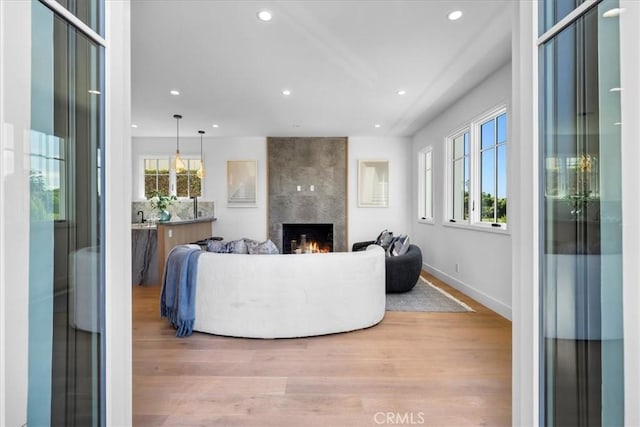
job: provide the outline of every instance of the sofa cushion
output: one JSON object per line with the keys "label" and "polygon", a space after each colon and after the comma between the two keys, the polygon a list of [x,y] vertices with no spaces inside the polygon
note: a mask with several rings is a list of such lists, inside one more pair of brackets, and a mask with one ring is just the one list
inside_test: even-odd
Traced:
{"label": "sofa cushion", "polygon": [[246,244],[248,248],[248,254],[279,254],[279,251],[276,245],[269,239],[263,242],[259,242],[254,240],[249,239],[245,239]]}

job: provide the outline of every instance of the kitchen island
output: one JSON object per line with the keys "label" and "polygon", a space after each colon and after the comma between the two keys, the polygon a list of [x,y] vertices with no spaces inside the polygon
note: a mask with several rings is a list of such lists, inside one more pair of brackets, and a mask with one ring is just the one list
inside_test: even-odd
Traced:
{"label": "kitchen island", "polygon": [[161,281],[164,270],[165,263],[169,253],[173,247],[183,244],[191,243],[208,238],[213,236],[213,223],[217,219],[212,217],[164,222],[157,222],[157,258],[158,266],[157,270]]}
{"label": "kitchen island", "polygon": [[153,286],[160,284],[160,276],[158,274],[158,259],[157,230],[156,226],[146,223],[137,223],[132,225],[132,285]]}

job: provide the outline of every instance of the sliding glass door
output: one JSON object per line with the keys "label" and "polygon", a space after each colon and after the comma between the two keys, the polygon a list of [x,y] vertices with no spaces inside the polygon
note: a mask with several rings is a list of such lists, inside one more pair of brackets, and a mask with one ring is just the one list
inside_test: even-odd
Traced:
{"label": "sliding glass door", "polygon": [[540,136],[541,216],[540,269],[541,290],[540,303],[541,335],[540,422],[545,425],[624,425],[623,333],[622,322],[622,217],[620,132],[621,122],[620,95],[619,12],[617,1],[577,2],[567,11],[556,11],[555,4],[572,2],[541,1],[541,40],[539,44],[540,76]]}
{"label": "sliding glass door", "polygon": [[[102,162],[104,147],[104,48],[77,27],[66,13],[34,0],[32,4],[31,99],[31,124],[29,158],[30,199],[29,216],[29,341],[27,425],[94,426],[104,424],[104,326],[103,322],[104,258],[104,200]],[[67,1],[61,5],[71,10],[81,9],[80,18],[100,31],[99,1]]]}

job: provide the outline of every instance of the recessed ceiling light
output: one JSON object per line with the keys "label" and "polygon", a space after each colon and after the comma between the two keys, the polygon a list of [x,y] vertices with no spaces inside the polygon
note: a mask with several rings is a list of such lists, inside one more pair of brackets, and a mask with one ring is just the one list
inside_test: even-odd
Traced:
{"label": "recessed ceiling light", "polygon": [[401,96],[406,94],[407,93],[406,90],[401,89],[396,92],[396,94]]}
{"label": "recessed ceiling light", "polygon": [[616,122],[615,121],[614,126],[621,126],[622,124],[622,122]]}
{"label": "recessed ceiling light", "polygon": [[101,93],[100,91],[96,90],[90,90],[92,89],[88,90],[88,93],[94,95],[100,95]]}
{"label": "recessed ceiling light", "polygon": [[381,124],[375,124],[374,127],[376,128],[380,128],[381,126]]}
{"label": "recessed ceiling light", "polygon": [[604,12],[602,16],[606,18],[617,17],[622,13],[624,12],[624,9],[622,8],[613,8]]}
{"label": "recessed ceiling light", "polygon": [[212,127],[215,128],[219,128],[219,125],[217,124],[213,124]]}
{"label": "recessed ceiling light", "polygon": [[136,124],[132,124],[131,127],[134,128],[138,128],[138,125]]}
{"label": "recessed ceiling light", "polygon": [[257,16],[259,20],[264,22],[268,22],[272,20],[272,13],[266,10],[261,10],[263,11],[258,12]]}
{"label": "recessed ceiling light", "polygon": [[452,21],[454,21],[460,19],[462,16],[462,12],[458,10],[454,11],[453,11],[448,14],[448,19]]}
{"label": "recessed ceiling light", "polygon": [[282,95],[287,96],[291,95],[291,91],[287,89],[281,91]]}
{"label": "recessed ceiling light", "polygon": [[180,95],[180,92],[177,90],[172,90],[171,89],[170,94],[175,96]]}
{"label": "recessed ceiling light", "polygon": [[618,87],[614,87],[610,89],[610,92],[621,92],[622,90],[622,88]]}

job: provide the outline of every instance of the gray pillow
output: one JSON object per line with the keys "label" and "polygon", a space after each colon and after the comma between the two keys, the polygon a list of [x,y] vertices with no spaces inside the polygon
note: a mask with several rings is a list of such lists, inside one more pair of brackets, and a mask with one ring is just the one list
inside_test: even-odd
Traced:
{"label": "gray pillow", "polygon": [[386,230],[384,230],[378,237],[376,240],[375,244],[376,244],[382,247],[383,249],[387,250],[391,245],[394,240],[393,233]]}
{"label": "gray pillow", "polygon": [[245,240],[246,239],[241,239],[233,241],[232,241],[227,244],[228,246],[228,251],[229,253],[240,254],[248,254],[249,252],[248,246]]}
{"label": "gray pillow", "polygon": [[218,253],[229,253],[229,247],[228,243],[221,241],[213,240],[211,240],[207,242],[207,246],[206,250],[209,252]]}
{"label": "gray pillow", "polygon": [[[406,254],[408,250],[410,245],[410,241],[409,236],[405,235],[403,240],[402,238],[402,243],[401,247],[397,250],[397,255],[402,255]],[[396,248],[398,247],[397,246],[399,242],[396,242]]]}
{"label": "gray pillow", "polygon": [[410,238],[406,235],[400,235],[394,239],[387,252],[388,256],[399,256],[404,254],[408,251],[410,244]]}
{"label": "gray pillow", "polygon": [[254,240],[249,239],[245,239],[246,244],[248,248],[248,254],[279,254],[277,246],[269,239],[263,242],[258,242]]}

